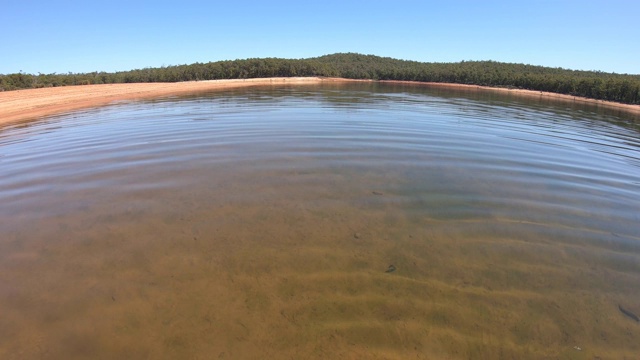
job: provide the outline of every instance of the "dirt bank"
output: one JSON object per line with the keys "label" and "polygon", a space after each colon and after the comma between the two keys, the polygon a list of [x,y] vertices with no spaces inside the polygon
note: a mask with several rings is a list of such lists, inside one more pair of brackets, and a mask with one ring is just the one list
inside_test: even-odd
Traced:
{"label": "dirt bank", "polygon": [[[110,84],[60,87],[0,92],[0,125],[32,120],[45,116],[57,114],[79,109],[105,105],[116,101],[131,100],[189,93],[212,90],[251,86],[283,84],[305,84],[327,82],[350,82],[363,81],[368,82],[372,80],[354,80],[338,78],[297,77],[293,78],[272,78],[221,80],[169,83],[150,83]],[[474,85],[393,81],[380,81],[384,83],[411,84],[417,86],[443,87],[461,89],[505,92],[519,96],[551,98],[566,101],[593,103],[604,107],[613,108],[640,114],[640,106],[623,104],[559,94],[528,90],[486,87]]]}
{"label": "dirt bank", "polygon": [[342,81],[338,79],[299,78],[271,78],[201,81],[170,83],[143,83],[109,84],[57,87],[0,92],[0,125],[36,119],[43,116],[52,115],[74,110],[104,105],[117,101],[141,99],[211,90],[263,85],[312,83],[326,81]]}
{"label": "dirt bank", "polygon": [[635,114],[640,114],[640,105],[635,105],[625,104],[609,101],[599,100],[576,96],[547,92],[531,90],[473,85],[446,83],[420,82],[406,81],[384,80],[379,82],[394,84],[409,84],[417,86],[427,86],[449,88],[453,89],[474,91],[478,90],[485,91],[491,91],[511,94],[512,95],[533,98],[542,98],[553,99],[563,101],[586,103],[593,104],[607,108],[621,110]]}

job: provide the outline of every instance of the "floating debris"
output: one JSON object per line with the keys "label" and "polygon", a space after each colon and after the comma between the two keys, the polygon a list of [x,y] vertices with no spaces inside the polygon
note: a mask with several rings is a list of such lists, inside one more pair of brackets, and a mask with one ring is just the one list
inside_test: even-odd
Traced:
{"label": "floating debris", "polygon": [[393,265],[389,265],[388,269],[384,272],[389,273],[394,272],[396,269],[396,267],[392,264]]}
{"label": "floating debris", "polygon": [[372,191],[372,194],[382,196],[380,195],[385,195],[381,192],[375,191]]}
{"label": "floating debris", "polygon": [[640,318],[635,314],[627,309],[624,308],[620,305],[618,305],[618,307],[620,311],[621,312],[628,317],[636,321],[636,322],[640,322]]}

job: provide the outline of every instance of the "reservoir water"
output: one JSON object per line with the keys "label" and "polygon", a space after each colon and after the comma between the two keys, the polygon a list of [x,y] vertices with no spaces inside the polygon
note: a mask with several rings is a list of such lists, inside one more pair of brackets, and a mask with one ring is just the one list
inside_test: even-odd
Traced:
{"label": "reservoir water", "polygon": [[118,104],[51,117],[0,130],[0,359],[170,358],[209,359],[271,358],[454,359],[633,358],[640,354],[640,174],[640,120],[636,116],[583,104],[514,97],[494,92],[462,91],[413,86],[363,83],[357,84],[258,87]]}

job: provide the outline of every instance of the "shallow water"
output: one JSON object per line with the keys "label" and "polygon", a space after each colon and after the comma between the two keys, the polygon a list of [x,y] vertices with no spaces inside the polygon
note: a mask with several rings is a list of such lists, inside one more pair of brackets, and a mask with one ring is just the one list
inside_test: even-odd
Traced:
{"label": "shallow water", "polygon": [[619,310],[640,314],[640,128],[637,117],[585,105],[508,97],[500,94],[375,84],[282,86],[244,89],[115,105],[57,116],[0,131],[0,358],[446,358],[631,358],[640,352],[640,324]]}

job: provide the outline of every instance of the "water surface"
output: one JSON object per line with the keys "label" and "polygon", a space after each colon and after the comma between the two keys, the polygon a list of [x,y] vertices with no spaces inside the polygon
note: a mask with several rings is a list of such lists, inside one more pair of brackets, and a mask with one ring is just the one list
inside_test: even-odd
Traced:
{"label": "water surface", "polygon": [[0,358],[358,358],[631,358],[640,352],[640,325],[619,310],[619,306],[640,315],[640,127],[633,115],[573,103],[514,98],[499,94],[376,84],[260,87],[127,103],[61,115],[0,130]]}

